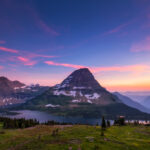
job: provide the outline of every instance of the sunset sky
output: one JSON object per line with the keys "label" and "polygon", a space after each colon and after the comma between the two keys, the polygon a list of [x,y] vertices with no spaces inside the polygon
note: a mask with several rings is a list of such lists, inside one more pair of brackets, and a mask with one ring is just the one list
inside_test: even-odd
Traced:
{"label": "sunset sky", "polygon": [[101,85],[112,91],[150,91],[150,0],[0,0],[0,76],[5,76],[12,80],[18,80],[27,84],[34,83],[39,83],[42,85],[53,85],[59,83],[73,71],[80,68],[88,67],[92,72]]}

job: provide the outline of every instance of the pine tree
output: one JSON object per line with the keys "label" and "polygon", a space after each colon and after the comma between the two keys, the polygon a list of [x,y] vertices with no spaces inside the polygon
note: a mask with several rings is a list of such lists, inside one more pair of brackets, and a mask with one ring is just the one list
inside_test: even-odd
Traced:
{"label": "pine tree", "polygon": [[101,125],[102,129],[106,129],[106,124],[104,116],[102,118],[102,124]]}
{"label": "pine tree", "polygon": [[110,122],[111,121],[107,120],[107,127],[110,127]]}

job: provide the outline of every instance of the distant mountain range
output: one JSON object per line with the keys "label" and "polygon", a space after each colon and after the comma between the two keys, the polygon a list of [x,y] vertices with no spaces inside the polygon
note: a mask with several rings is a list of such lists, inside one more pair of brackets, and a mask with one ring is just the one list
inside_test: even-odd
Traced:
{"label": "distant mountain range", "polygon": [[[140,104],[141,103],[136,102],[130,98],[117,92],[112,93],[114,94],[125,104],[129,106],[137,109],[143,112],[150,113],[150,109],[147,108]],[[150,101],[150,96],[149,99]]]}
{"label": "distant mountain range", "polygon": [[92,74],[87,68],[83,68],[75,71],[70,75],[60,84],[50,88],[45,92],[22,105],[21,104],[20,109],[25,109],[40,110],[55,114],[55,115],[74,116],[95,117],[100,117],[104,115],[108,118],[115,118],[118,116],[126,116],[126,118],[131,119],[145,119],[150,118],[150,115],[146,113],[139,111],[139,110],[126,105],[119,97],[118,99],[118,95],[114,94],[111,93],[104,88],[97,82]]}
{"label": "distant mountain range", "polygon": [[23,83],[22,83],[18,81],[12,81],[5,77],[0,77],[0,106],[3,107],[12,106],[10,105],[16,104],[23,103],[37,96],[38,95],[42,94],[44,91],[48,89],[48,87],[45,87],[37,85],[32,85],[28,86]]}
{"label": "distant mountain range", "polygon": [[148,96],[140,103],[147,108],[149,108],[150,110],[150,96]]}
{"label": "distant mountain range", "polygon": [[150,91],[129,91],[131,92],[127,91],[129,92],[124,92],[120,93],[128,97],[137,102],[142,103],[142,101],[144,101],[146,97],[150,96]]}
{"label": "distant mountain range", "polygon": [[125,95],[135,101],[139,103],[145,107],[146,108],[150,109],[150,91],[145,91],[141,92],[124,92],[123,95]]}

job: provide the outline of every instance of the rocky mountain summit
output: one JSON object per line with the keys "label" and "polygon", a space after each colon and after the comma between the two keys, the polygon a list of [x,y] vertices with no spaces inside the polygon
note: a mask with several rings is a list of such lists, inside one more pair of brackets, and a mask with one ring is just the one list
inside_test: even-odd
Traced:
{"label": "rocky mountain summit", "polygon": [[83,68],[75,71],[70,75],[59,85],[54,86],[51,90],[52,90],[53,94],[59,96],[57,95],[62,95],[69,96],[73,97],[72,103],[79,103],[84,102],[91,103],[102,104],[104,105],[116,102],[120,102],[120,101],[117,97],[110,93],[97,82],[91,72],[87,68]]}
{"label": "rocky mountain summit", "polygon": [[92,74],[89,70],[88,68],[82,68],[84,69],[80,69],[75,71],[70,75],[61,83],[59,88],[63,88],[61,89],[65,88],[68,89],[66,88],[73,89],[98,89],[105,90],[105,89],[101,87],[99,83],[97,82]]}

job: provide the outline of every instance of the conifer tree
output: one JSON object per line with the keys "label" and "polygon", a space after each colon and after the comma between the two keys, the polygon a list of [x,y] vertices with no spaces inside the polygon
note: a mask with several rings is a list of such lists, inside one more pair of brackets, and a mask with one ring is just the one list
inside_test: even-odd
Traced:
{"label": "conifer tree", "polygon": [[106,122],[104,116],[102,117],[102,121],[101,125],[102,129],[105,129],[106,127]]}
{"label": "conifer tree", "polygon": [[111,121],[107,120],[107,127],[110,127],[110,122]]}

